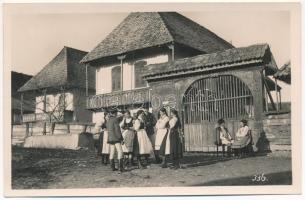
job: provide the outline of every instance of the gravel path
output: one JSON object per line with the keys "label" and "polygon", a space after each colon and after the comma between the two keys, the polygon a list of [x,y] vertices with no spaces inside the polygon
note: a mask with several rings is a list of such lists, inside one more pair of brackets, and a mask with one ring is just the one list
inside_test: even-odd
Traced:
{"label": "gravel path", "polygon": [[[103,166],[100,159],[96,157],[95,153],[85,150],[77,150],[79,151],[67,150],[35,149],[13,148],[12,175],[12,183],[13,189],[23,189],[32,188],[38,189],[51,188],[55,189],[64,188],[87,188],[114,187],[177,186],[200,186],[223,185],[259,185],[266,184],[270,185],[291,184],[291,161],[290,152],[278,152],[266,155],[239,159],[223,159],[201,153],[189,153],[185,155],[182,164],[183,169],[173,170],[168,168],[162,169],[159,165],[153,164],[146,169],[134,169],[123,173],[111,172],[109,165]],[[266,178],[261,181],[253,181],[255,175]]]}

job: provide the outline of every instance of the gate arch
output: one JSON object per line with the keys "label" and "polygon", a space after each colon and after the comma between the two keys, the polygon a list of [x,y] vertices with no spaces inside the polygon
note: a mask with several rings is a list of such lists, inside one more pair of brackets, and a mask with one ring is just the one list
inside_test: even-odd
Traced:
{"label": "gate arch", "polygon": [[215,141],[215,128],[218,119],[224,118],[227,124],[226,125],[233,136],[237,130],[240,119],[244,118],[251,119],[253,116],[253,97],[250,90],[246,84],[237,77],[232,75],[222,75],[215,77],[211,77],[200,79],[192,83],[186,91],[183,97],[183,118],[184,124],[185,146],[185,151],[212,151],[215,147],[214,143]]}

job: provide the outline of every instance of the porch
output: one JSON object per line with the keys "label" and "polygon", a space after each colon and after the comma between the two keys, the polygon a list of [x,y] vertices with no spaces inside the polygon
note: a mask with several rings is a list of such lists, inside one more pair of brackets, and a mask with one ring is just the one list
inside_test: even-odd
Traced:
{"label": "porch", "polygon": [[89,96],[87,97],[87,101],[86,108],[90,110],[97,111],[107,108],[112,107],[120,107],[128,105],[135,105],[140,106],[148,102],[150,102],[150,89],[149,87],[145,87],[143,88],[135,89],[133,90],[119,91],[108,93]]}

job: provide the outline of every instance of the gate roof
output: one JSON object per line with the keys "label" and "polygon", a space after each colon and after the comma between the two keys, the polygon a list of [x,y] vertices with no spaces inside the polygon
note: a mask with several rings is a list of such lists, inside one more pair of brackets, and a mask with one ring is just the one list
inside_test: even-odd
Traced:
{"label": "gate roof", "polygon": [[267,75],[272,75],[277,71],[277,67],[274,61],[270,48],[268,44],[257,44],[246,47],[236,48],[232,48],[227,50],[209,54],[204,54],[188,58],[178,59],[173,62],[164,63],[158,64],[154,64],[146,66],[143,71],[143,75],[144,79],[149,80],[166,77],[171,77],[179,75],[203,71],[209,71],[219,69],[226,69],[240,66],[245,66],[251,64],[264,64],[267,69]]}

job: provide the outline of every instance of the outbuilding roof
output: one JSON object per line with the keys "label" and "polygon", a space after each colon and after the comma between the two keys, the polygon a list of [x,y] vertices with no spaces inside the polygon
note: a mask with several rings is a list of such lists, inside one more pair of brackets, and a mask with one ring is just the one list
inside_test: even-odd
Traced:
{"label": "outbuilding roof", "polygon": [[288,62],[283,65],[274,75],[274,78],[281,80],[289,84],[291,83],[291,64],[289,60]]}
{"label": "outbuilding roof", "polygon": [[[27,82],[17,91],[21,92],[40,89],[49,88],[56,88],[61,86],[70,87],[74,87],[85,88],[86,85],[85,80],[85,69],[84,64],[80,64],[79,62],[87,53],[87,52],[72,48],[68,47],[64,47],[45,67]],[[94,89],[95,87],[95,83],[89,80],[89,88]]]}
{"label": "outbuilding roof", "polygon": [[233,45],[229,43],[204,27],[176,12],[136,12],[128,15],[109,35],[90,52],[83,58],[81,62],[87,62],[106,57],[118,55],[137,50],[172,43],[177,43],[185,45],[206,53],[211,53],[224,50],[233,47]]}
{"label": "outbuilding roof", "polygon": [[[227,50],[209,54],[204,54],[192,57],[185,58],[176,60],[173,62],[157,64],[152,64],[145,67],[143,71],[143,77],[147,80],[156,78],[165,77],[175,76],[181,74],[192,73],[202,71],[207,71],[226,68],[239,66],[240,65],[244,65],[263,62],[269,56],[269,62],[271,62],[271,54],[270,49],[268,44],[257,44],[246,47],[236,48],[227,49]],[[269,73],[274,74],[277,70],[276,66],[267,65]]]}

